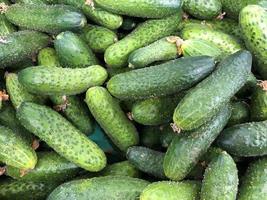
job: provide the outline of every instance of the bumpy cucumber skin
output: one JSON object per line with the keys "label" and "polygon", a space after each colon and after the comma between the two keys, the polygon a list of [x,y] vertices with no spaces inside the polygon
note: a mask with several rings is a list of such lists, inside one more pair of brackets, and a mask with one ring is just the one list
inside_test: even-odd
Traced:
{"label": "bumpy cucumber skin", "polygon": [[68,160],[85,169],[89,171],[100,171],[105,167],[106,163],[106,158],[104,153],[95,143],[90,140],[70,123],[59,114],[51,109],[45,106],[41,106],[33,103],[22,103],[17,112],[17,116],[20,121],[25,128],[32,132],[44,141],[58,153],[64,157]]}
{"label": "bumpy cucumber skin", "polygon": [[253,122],[236,125],[232,127],[225,129],[221,134],[217,140],[217,145],[228,152],[233,155],[242,157],[259,156],[266,155],[267,153],[267,130],[266,132],[267,125],[267,121],[264,121],[260,122]]}
{"label": "bumpy cucumber skin", "polygon": [[256,69],[264,79],[267,79],[267,50],[266,52],[267,46],[267,31],[266,33],[267,25],[267,13],[266,8],[261,7],[256,5],[249,5],[242,10],[240,14],[240,23],[241,29],[243,33],[244,40],[248,49],[253,53],[255,57],[258,64]]}
{"label": "bumpy cucumber skin", "polygon": [[251,164],[250,165],[243,179],[243,181],[240,188],[238,198],[240,200],[257,200],[261,199],[262,200],[266,200],[267,194],[266,188],[267,180],[267,157],[259,159]]}
{"label": "bumpy cucumber skin", "polygon": [[[211,75],[188,92],[178,105],[174,113],[173,118],[175,125],[183,130],[192,130],[199,127],[209,121],[218,111],[222,106],[229,102],[232,97],[239,91],[246,82],[248,78],[251,68],[252,62],[252,58],[251,54],[247,51],[240,51],[229,56],[222,61]],[[194,107],[199,109],[192,109]]]}
{"label": "bumpy cucumber skin", "polygon": [[189,132],[185,132],[182,136],[176,136],[172,141],[168,149],[164,159],[164,171],[167,177],[173,180],[181,180],[186,177],[193,168],[199,161],[204,154],[205,154],[212,143],[217,137],[223,129],[227,123],[230,117],[231,113],[231,109],[229,105],[220,110],[218,114],[211,119],[208,123],[202,126],[194,131]]}
{"label": "bumpy cucumber skin", "polygon": [[78,68],[74,69],[68,68],[61,68],[41,66],[35,67],[30,67],[23,70],[18,73],[19,82],[29,91],[32,93],[51,95],[73,95],[81,93],[85,91],[90,87],[103,84],[107,77],[107,72],[103,67],[96,65],[85,68]]}
{"label": "bumpy cucumber skin", "polygon": [[79,12],[72,7],[63,5],[47,5],[25,4],[14,4],[9,7],[5,15],[9,21],[18,26],[34,30],[45,32],[53,34],[59,33],[68,30],[74,30],[72,31],[78,30],[85,26],[87,21],[84,15]]}
{"label": "bumpy cucumber skin", "polygon": [[236,200],[237,193],[238,187],[238,173],[235,162],[234,161],[230,155],[225,152],[222,152],[218,157],[213,159],[207,168],[206,168],[202,185],[201,192],[201,200]]}
{"label": "bumpy cucumber skin", "polygon": [[96,178],[73,181],[64,184],[55,189],[49,196],[47,200],[73,200],[71,199],[88,200],[89,197],[91,200],[98,200],[103,199],[116,200],[120,199],[127,200],[135,200],[139,196],[142,191],[149,183],[143,180],[129,177],[125,176],[106,176],[104,177],[96,177]]}
{"label": "bumpy cucumber skin", "polygon": [[0,160],[6,164],[20,169],[25,170],[34,169],[35,166],[37,162],[37,158],[36,154],[32,148],[19,136],[15,134],[12,130],[6,127],[2,126],[0,126],[0,134],[1,132],[0,139],[0,145],[1,143],[0,150],[1,148],[0,155]]}
{"label": "bumpy cucumber skin", "polygon": [[121,40],[114,44],[109,47],[105,52],[104,58],[109,67],[120,68],[126,67],[128,58],[130,54],[135,50],[150,44],[155,41],[161,38],[172,34],[179,29],[179,25],[181,21],[181,11],[178,10],[178,13],[172,16],[166,18],[153,20],[149,20],[140,25],[132,32]]}
{"label": "bumpy cucumber skin", "polygon": [[222,9],[222,5],[220,0],[184,0],[183,3],[183,10],[189,14],[199,19],[210,19],[214,18],[220,14]]}
{"label": "bumpy cucumber skin", "polygon": [[52,47],[48,47],[46,48],[45,48],[40,51],[39,50],[38,57],[38,65],[45,66],[52,66],[50,65],[57,67],[61,67],[61,66],[59,62],[57,55],[56,57],[56,53],[55,49],[51,48]]}
{"label": "bumpy cucumber skin", "polygon": [[92,51],[82,39],[77,35],[71,32],[67,31],[59,34],[54,42],[54,46],[61,65],[64,67],[75,68],[82,68],[98,64],[98,63],[97,59]]}
{"label": "bumpy cucumber skin", "polygon": [[191,57],[178,59],[167,62],[160,65],[135,70],[117,75],[111,78],[108,83],[107,87],[110,93],[114,96],[120,99],[141,99],[155,97],[160,96],[164,96],[176,93],[182,90],[189,88],[204,78],[212,72],[215,66],[214,63],[215,63],[214,59],[206,56],[202,56],[200,57]]}
{"label": "bumpy cucumber skin", "polygon": [[139,138],[137,131],[134,125],[131,123],[122,110],[116,99],[112,97],[106,89],[102,87],[92,87],[87,91],[86,96],[86,102],[92,114],[96,120],[104,130],[109,137],[112,141],[121,151],[125,151],[131,146],[138,144]]}
{"label": "bumpy cucumber skin", "polygon": [[161,127],[159,126],[145,126],[140,132],[140,143],[144,146],[150,148],[156,149],[160,147],[161,143],[160,139],[161,135]]}
{"label": "bumpy cucumber skin", "polygon": [[250,112],[249,105],[246,103],[242,101],[236,101],[238,102],[234,102],[231,104],[232,108],[232,114],[228,122],[227,126],[232,126],[238,124],[244,123],[249,121],[250,117]]}
{"label": "bumpy cucumber skin", "polygon": [[166,181],[162,181],[160,182],[156,182],[149,185],[145,188],[140,197],[140,200],[166,200],[164,199],[173,200],[177,200],[181,199],[186,200],[195,200],[199,199],[200,184],[197,183],[199,182],[190,181],[178,182]]}
{"label": "bumpy cucumber skin", "polygon": [[7,42],[1,43],[0,44],[0,64],[1,68],[3,68],[20,62],[36,53],[41,49],[48,45],[49,41],[49,37],[45,34],[33,31],[21,31],[13,33],[12,33],[6,36],[4,39]]}
{"label": "bumpy cucumber skin", "polygon": [[251,98],[251,118],[252,120],[257,121],[267,120],[267,91],[263,90],[263,88],[259,86],[257,86],[254,91]]}

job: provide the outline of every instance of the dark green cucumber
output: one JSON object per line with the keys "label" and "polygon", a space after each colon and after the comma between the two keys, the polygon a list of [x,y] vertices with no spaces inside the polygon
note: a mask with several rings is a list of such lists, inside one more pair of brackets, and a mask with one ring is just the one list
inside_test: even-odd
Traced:
{"label": "dark green cucumber", "polygon": [[160,138],[161,143],[162,147],[167,148],[172,141],[176,135],[176,134],[169,124],[165,125],[160,126],[161,137]]}
{"label": "dark green cucumber", "polygon": [[104,130],[109,137],[116,146],[122,151],[126,151],[128,147],[138,144],[139,138],[137,131],[135,127],[129,120],[121,109],[119,104],[116,99],[112,97],[106,89],[102,87],[92,87],[87,91],[86,96],[86,102],[92,114],[96,120]]}
{"label": "dark green cucumber", "polygon": [[130,0],[132,1],[118,0],[115,1],[111,0],[95,0],[96,4],[104,9],[109,11],[113,13],[130,16],[146,18],[161,18],[169,16],[176,13],[180,8],[182,2],[179,0]]}
{"label": "dark green cucumber", "polygon": [[68,160],[89,171],[100,171],[105,167],[106,163],[106,158],[104,153],[95,143],[90,140],[70,123],[59,114],[51,109],[45,106],[41,106],[33,103],[22,103],[17,112],[17,116],[20,121],[25,128],[37,135],[40,139],[44,141],[58,153],[64,157]]}
{"label": "dark green cucumber", "polygon": [[144,146],[150,148],[159,148],[161,143],[160,139],[161,135],[161,127],[157,126],[146,126],[142,128],[140,132],[140,143]]}
{"label": "dark green cucumber", "polygon": [[149,185],[145,188],[140,197],[140,200],[167,200],[165,199],[172,200],[198,200],[199,198],[200,184],[197,182],[191,181],[177,182],[167,181],[164,181],[160,182],[156,182]]}
{"label": "dark green cucumber", "polygon": [[238,199],[241,200],[257,200],[261,199],[262,200],[266,200],[267,194],[266,188],[267,178],[267,170],[266,172],[267,166],[267,157],[258,160],[250,164],[250,165],[244,177],[243,178],[239,192]]}
{"label": "dark green cucumber", "polygon": [[135,50],[150,44],[155,41],[163,37],[168,36],[172,34],[180,28],[179,25],[181,21],[181,11],[177,10],[178,13],[172,16],[166,18],[149,20],[145,22],[138,26],[135,30],[118,42],[112,45],[106,50],[105,55],[105,62],[111,67],[118,68],[122,68],[127,66],[127,61],[130,54]]}
{"label": "dark green cucumber", "polygon": [[[17,31],[15,26],[10,23],[3,14],[0,14],[0,37],[7,36],[9,34]],[[0,3],[2,2],[1,0]]]}
{"label": "dark green cucumber", "polygon": [[229,105],[220,110],[218,114],[211,119],[208,123],[193,131],[189,132],[185,132],[180,135],[175,137],[168,148],[167,152],[164,159],[164,171],[167,177],[173,180],[181,180],[185,178],[190,172],[196,164],[200,161],[201,157],[205,154],[210,146],[214,141],[223,129],[227,123],[231,115],[231,109]]}
{"label": "dark green cucumber", "polygon": [[238,173],[235,162],[234,161],[230,155],[225,152],[222,152],[218,157],[213,159],[207,168],[206,168],[202,185],[201,192],[201,200],[236,200],[237,193],[238,187]]}
{"label": "dark green cucumber", "polygon": [[255,122],[240,124],[226,129],[222,132],[217,141],[217,145],[228,152],[233,155],[242,157],[257,156],[267,155],[267,121],[263,121],[261,122]]}
{"label": "dark green cucumber", "polygon": [[129,177],[125,176],[107,176],[103,177],[96,177],[96,178],[73,181],[64,184],[55,189],[49,196],[47,200],[71,200],[75,199],[84,200],[107,200],[105,199],[114,200],[136,200],[139,196],[142,191],[149,183],[149,182],[139,179]]}
{"label": "dark green cucumber", "polygon": [[238,102],[234,102],[231,104],[232,108],[232,114],[228,122],[227,126],[232,126],[238,124],[244,123],[249,121],[250,117],[250,109],[247,103],[246,103],[242,101],[236,101]]}
{"label": "dark green cucumber", "polygon": [[33,31],[20,31],[18,32],[12,33],[4,37],[2,42],[0,44],[0,64],[1,68],[2,68],[16,64],[35,54],[36,53],[41,49],[48,45],[49,41],[50,40],[48,36],[42,33],[37,32]]}
{"label": "dark green cucumber", "polygon": [[54,46],[61,65],[64,67],[75,68],[82,68],[98,64],[98,63],[97,59],[92,51],[82,39],[77,35],[69,31],[67,31],[59,34],[54,42]]}
{"label": "dark green cucumber", "polygon": [[129,68],[108,68],[106,69],[110,78],[111,78],[116,75],[119,74],[130,71],[132,70]]}
{"label": "dark green cucumber", "polygon": [[250,97],[256,88],[258,82],[257,79],[253,73],[251,72],[248,79],[246,83],[240,90],[236,95],[237,97],[242,98]]}
{"label": "dark green cucumber", "polygon": [[173,118],[175,125],[179,128],[183,130],[192,130],[199,127],[207,122],[217,113],[220,108],[230,101],[230,100],[242,87],[246,82],[248,78],[251,68],[252,62],[252,58],[251,54],[247,51],[239,51],[231,55],[226,58],[221,62],[217,68],[211,75],[188,92],[185,97],[181,100],[176,109]]}
{"label": "dark green cucumber", "polygon": [[103,67],[96,65],[85,68],[78,68],[74,69],[68,68],[46,67],[47,66],[30,67],[23,70],[18,73],[19,82],[29,91],[32,93],[52,95],[72,95],[81,93],[86,91],[90,87],[103,84],[107,77],[107,72]]}
{"label": "dark green cucumber", "polygon": [[128,16],[124,17],[123,22],[120,28],[123,30],[127,31],[131,31],[132,30],[136,27],[137,23],[137,20],[136,19],[132,17],[126,17]]}
{"label": "dark green cucumber", "polygon": [[51,66],[60,67],[62,66],[60,65],[58,57],[57,58],[55,49],[51,48],[52,47],[48,47],[46,48],[45,48],[40,51],[39,50],[38,57],[38,65],[43,66],[48,66],[46,67],[53,65]]}
{"label": "dark green cucumber", "polygon": [[206,56],[199,57],[191,57],[178,59],[167,62],[160,65],[135,70],[117,75],[111,78],[108,83],[107,87],[110,93],[114,96],[120,99],[141,99],[155,97],[160,96],[164,96],[176,93],[182,90],[189,88],[200,81],[212,72],[215,67],[215,63],[214,59]]}
{"label": "dark green cucumber", "polygon": [[34,30],[55,34],[68,30],[79,30],[84,27],[87,21],[84,15],[72,7],[63,5],[46,5],[38,4],[40,5],[34,4],[14,4],[9,6],[5,14],[5,15],[9,21],[18,26]]}
{"label": "dark green cucumber", "polygon": [[[267,91],[261,86],[257,86],[254,91],[251,98],[251,116],[252,120],[258,121],[267,120]],[[262,83],[264,83],[263,81]]]}

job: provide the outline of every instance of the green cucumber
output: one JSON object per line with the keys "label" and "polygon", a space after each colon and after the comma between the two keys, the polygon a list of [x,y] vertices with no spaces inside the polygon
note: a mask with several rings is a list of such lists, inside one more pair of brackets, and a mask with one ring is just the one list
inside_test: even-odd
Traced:
{"label": "green cucumber", "polygon": [[44,141],[58,153],[64,157],[68,160],[85,169],[89,171],[99,171],[105,167],[106,163],[106,158],[104,153],[95,143],[90,140],[70,123],[59,114],[51,109],[45,106],[38,105],[33,103],[23,102],[17,111],[17,116],[20,121],[25,128],[37,135],[40,139]]}
{"label": "green cucumber", "polygon": [[15,3],[28,4],[46,4],[47,1],[50,1],[48,0],[15,0]]}
{"label": "green cucumber", "polygon": [[145,188],[140,197],[140,200],[166,200],[164,199],[173,200],[198,200],[199,198],[200,184],[197,182],[191,181],[177,182],[167,181],[164,181],[160,182],[156,182],[149,185]]}
{"label": "green cucumber", "polygon": [[215,67],[215,63],[214,59],[206,56],[201,56],[199,57],[191,57],[178,59],[167,62],[160,65],[135,70],[117,75],[111,78],[108,83],[107,87],[110,93],[114,96],[120,99],[141,99],[162,96],[170,95],[189,88],[196,84],[212,72]]}
{"label": "green cucumber", "polygon": [[161,134],[161,130],[159,126],[146,126],[142,128],[140,132],[140,143],[144,146],[150,148],[156,148],[160,147],[161,142],[160,141]]}
{"label": "green cucumber", "polygon": [[92,114],[96,120],[104,130],[109,137],[112,141],[121,151],[125,151],[131,146],[138,144],[139,138],[137,131],[135,127],[129,120],[123,112],[119,104],[116,99],[111,96],[105,88],[101,87],[92,87],[87,91],[86,96],[86,102]]}
{"label": "green cucumber", "polygon": [[127,17],[124,17],[123,22],[120,28],[123,30],[128,31],[130,31],[134,29],[137,25],[137,20],[135,18],[129,17],[125,16]]}
{"label": "green cucumber", "polygon": [[42,33],[37,32],[33,31],[21,31],[13,33],[12,33],[4,37],[2,42],[0,44],[0,64],[1,68],[2,68],[16,64],[35,54],[36,53],[41,49],[47,46],[50,40],[48,36]]}
{"label": "green cucumber", "polygon": [[49,196],[46,200],[71,200],[75,199],[84,200],[108,200],[106,199],[113,200],[136,200],[139,196],[142,191],[149,183],[143,180],[129,177],[125,176],[107,176],[103,177],[95,177],[97,178],[78,180],[69,182],[62,185],[55,189]]}
{"label": "green cucumber", "polygon": [[[242,87],[246,82],[248,78],[249,74],[251,70],[252,60],[252,55],[247,51],[239,51],[231,55],[226,58],[222,61],[214,72],[207,78],[200,83],[195,87],[188,92],[185,97],[181,100],[176,109],[174,113],[173,118],[175,125],[179,128],[183,130],[192,130],[199,127],[207,122],[217,113],[220,108],[230,101],[230,100]],[[198,109],[191,109],[196,108]]]}
{"label": "green cucumber", "polygon": [[253,73],[251,72],[248,79],[246,83],[240,90],[236,95],[237,97],[241,98],[250,97],[251,95],[254,91],[256,87],[258,82],[257,79]]}
{"label": "green cucumber", "polygon": [[145,22],[140,25],[132,32],[121,40],[114,44],[109,47],[106,51],[104,57],[106,62],[108,66],[116,68],[122,68],[127,66],[127,61],[130,54],[135,50],[150,44],[159,39],[166,36],[172,34],[180,28],[179,25],[181,21],[181,11],[177,10],[178,13],[172,16],[166,18],[160,19],[155,19],[149,20]]}
{"label": "green cucumber", "polygon": [[173,180],[181,180],[185,178],[200,160],[202,156],[206,153],[208,149],[223,129],[227,123],[229,119],[231,114],[231,110],[230,106],[226,106],[220,110],[218,114],[211,119],[208,123],[193,131],[189,132],[185,132],[181,135],[175,136],[170,145],[165,156],[164,161],[164,171],[167,177]]}
{"label": "green cucumber", "polygon": [[103,84],[107,77],[107,73],[105,69],[100,66],[96,65],[85,68],[78,68],[74,69],[68,68],[46,67],[47,66],[30,67],[23,70],[18,73],[18,77],[19,81],[26,89],[32,93],[52,95],[72,95],[81,93],[86,91],[90,87]]}
{"label": "green cucumber", "polygon": [[267,194],[266,188],[267,178],[267,170],[266,172],[267,166],[267,159],[266,157],[258,160],[250,164],[250,165],[244,177],[243,178],[239,192],[238,199],[241,200],[257,200],[261,199],[262,200],[266,200]]}
{"label": "green cucumber", "polygon": [[217,140],[217,145],[231,154],[237,156],[243,157],[258,156],[267,155],[267,121],[263,121],[259,122],[253,122],[236,125],[232,127],[225,129],[221,134]]}
{"label": "green cucumber", "polygon": [[75,68],[82,68],[98,64],[97,58],[96,57],[92,51],[82,39],[77,35],[69,31],[68,31],[58,34],[54,42],[54,46],[61,65],[64,67]]}
{"label": "green cucumber", "polygon": [[17,31],[15,26],[10,23],[3,14],[0,14],[0,37],[7,36],[9,34]]}
{"label": "green cucumber", "polygon": [[248,104],[242,101],[236,101],[238,102],[234,102],[231,104],[232,108],[232,114],[228,122],[227,126],[232,126],[238,124],[244,123],[249,121],[250,117],[250,110]]}
{"label": "green cucumber", "polygon": [[9,21],[18,26],[34,30],[45,32],[53,34],[59,33],[68,30],[74,30],[72,31],[79,30],[86,25],[86,21],[87,23],[85,16],[72,7],[63,5],[46,5],[38,4],[40,5],[32,4],[14,4],[9,6],[5,14],[5,15]]}
{"label": "green cucumber", "polygon": [[160,130],[161,134],[160,139],[162,147],[167,148],[170,144],[176,135],[176,134],[169,124],[165,125],[160,126]]}
{"label": "green cucumber", "polygon": [[130,71],[132,70],[129,68],[108,68],[106,69],[110,78],[111,78],[116,75],[119,74]]}
{"label": "green cucumber", "polygon": [[52,47],[49,47],[45,48],[39,51],[38,56],[38,65],[43,66],[47,66],[47,67],[52,65],[53,66],[57,67],[61,67],[58,57],[57,58],[55,49],[51,48]]}
{"label": "green cucumber", "polygon": [[230,155],[225,152],[222,152],[218,157],[213,159],[207,168],[206,168],[202,185],[201,192],[201,200],[236,200],[237,193],[238,187],[238,173],[235,162],[234,161]]}
{"label": "green cucumber", "polygon": [[130,16],[146,18],[161,18],[169,16],[176,13],[180,8],[181,6],[181,1],[179,0],[130,0],[132,1],[118,0],[115,1],[111,0],[95,0],[96,4],[104,9],[113,13]]}
{"label": "green cucumber", "polygon": [[[254,91],[251,98],[251,116],[252,120],[259,121],[267,120],[267,92],[263,86],[257,86]],[[262,83],[264,83],[263,81]]]}

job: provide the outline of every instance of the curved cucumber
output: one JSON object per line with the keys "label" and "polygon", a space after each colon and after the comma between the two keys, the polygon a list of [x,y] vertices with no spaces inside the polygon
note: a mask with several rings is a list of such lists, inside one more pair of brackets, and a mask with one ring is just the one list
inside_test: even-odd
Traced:
{"label": "curved cucumber", "polygon": [[206,56],[202,56],[200,57],[191,57],[178,59],[159,65],[141,69],[139,69],[117,75],[111,78],[108,83],[107,87],[110,93],[114,96],[120,99],[141,99],[155,97],[160,96],[164,96],[176,93],[182,90],[189,88],[204,78],[214,70],[215,64],[214,59]]}
{"label": "curved cucumber", "polygon": [[57,58],[55,49],[51,48],[52,47],[49,47],[45,48],[39,51],[38,56],[38,65],[44,66],[48,66],[46,67],[53,65],[51,66],[60,67],[62,66],[60,65],[58,57]]}
{"label": "curved cucumber", "polygon": [[250,110],[248,104],[242,101],[236,101],[238,102],[234,102],[231,104],[232,108],[232,114],[228,122],[227,126],[232,126],[238,124],[244,123],[249,121],[250,117]]}
{"label": "curved cucumber", "polygon": [[104,130],[109,137],[116,146],[122,151],[126,151],[128,147],[138,144],[139,138],[137,131],[134,125],[128,120],[126,116],[123,112],[118,103],[117,100],[112,97],[105,88],[101,87],[93,87],[88,90],[86,94],[86,102],[92,114],[96,120]]}
{"label": "curved cucumber", "polygon": [[255,89],[251,98],[251,116],[252,120],[258,121],[267,120],[267,92],[263,87],[259,86],[258,85]]}
{"label": "curved cucumber", "polygon": [[45,106],[41,106],[33,103],[22,103],[17,112],[17,116],[20,121],[25,128],[32,132],[44,141],[58,153],[64,157],[68,160],[89,171],[100,171],[105,167],[106,163],[106,158],[104,153],[95,143],[90,140],[70,123],[60,115],[56,112],[49,108]]}
{"label": "curved cucumber", "polygon": [[[214,72],[210,76],[200,83],[194,88],[190,90],[178,105],[173,115],[173,119],[177,127],[183,130],[192,130],[199,127],[209,121],[218,111],[222,106],[229,102],[232,97],[239,91],[246,82],[248,78],[251,68],[252,62],[252,58],[251,54],[247,51],[240,51],[236,53],[229,56],[222,61]],[[193,108],[199,108],[197,109],[191,109]]]}

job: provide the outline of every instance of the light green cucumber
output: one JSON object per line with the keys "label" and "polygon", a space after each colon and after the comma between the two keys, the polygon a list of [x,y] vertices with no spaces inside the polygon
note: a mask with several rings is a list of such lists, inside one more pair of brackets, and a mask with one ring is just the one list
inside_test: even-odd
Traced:
{"label": "light green cucumber", "polygon": [[9,34],[17,31],[15,26],[10,23],[3,14],[0,14],[0,37],[7,36]]}
{"label": "light green cucumber", "polygon": [[267,92],[264,87],[264,83],[266,82],[260,82],[263,83],[258,85],[260,86],[256,86],[256,87],[252,95],[251,100],[251,119],[257,121],[267,120]]}
{"label": "light green cucumber", "polygon": [[232,126],[238,124],[244,123],[249,121],[250,117],[250,109],[248,104],[242,101],[236,101],[238,102],[233,102],[231,103],[232,109],[232,114],[228,122],[227,126]]}
{"label": "light green cucumber", "polygon": [[57,58],[55,49],[51,48],[52,47],[49,47],[45,48],[39,51],[38,56],[38,65],[43,66],[52,66],[50,65],[57,67],[61,67],[58,57]]}

